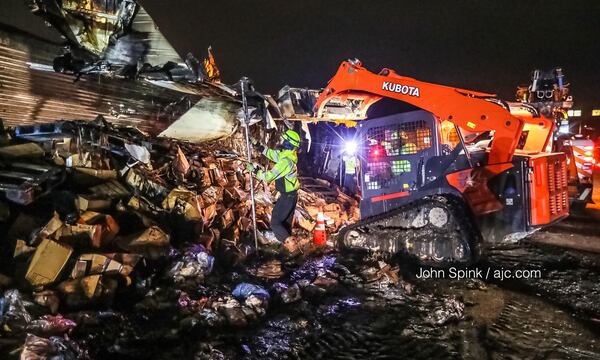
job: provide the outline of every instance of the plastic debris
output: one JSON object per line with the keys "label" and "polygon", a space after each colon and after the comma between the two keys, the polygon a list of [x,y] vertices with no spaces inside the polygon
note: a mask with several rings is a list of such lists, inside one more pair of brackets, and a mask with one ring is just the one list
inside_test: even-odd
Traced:
{"label": "plastic debris", "polygon": [[1,306],[2,310],[0,314],[2,314],[2,323],[13,331],[22,331],[32,320],[32,316],[26,308],[27,303],[23,298],[21,293],[15,289],[5,291]]}
{"label": "plastic debris", "polygon": [[239,283],[232,292],[232,295],[238,299],[244,300],[251,296],[261,297],[267,299],[270,297],[269,292],[260,286],[248,283]]}
{"label": "plastic debris", "polygon": [[46,315],[39,318],[30,322],[27,327],[27,331],[39,335],[49,336],[50,335],[58,335],[68,333],[78,325],[74,321],[64,318],[61,314],[54,316],[50,315]]}
{"label": "plastic debris", "polygon": [[25,342],[19,358],[22,360],[82,360],[89,359],[87,352],[79,346],[76,342],[55,336],[48,338],[39,337],[32,334],[28,334],[25,340]]}
{"label": "plastic debris", "polygon": [[206,276],[212,271],[214,264],[214,257],[210,256],[202,245],[197,245],[186,250],[183,256],[179,260],[174,263],[167,273],[167,276],[172,277],[175,283],[183,284],[190,281],[194,284],[202,284]]}
{"label": "plastic debris", "polygon": [[142,163],[147,165],[150,164],[150,153],[146,147],[138,145],[126,143],[124,146],[125,148],[134,159],[141,162]]}

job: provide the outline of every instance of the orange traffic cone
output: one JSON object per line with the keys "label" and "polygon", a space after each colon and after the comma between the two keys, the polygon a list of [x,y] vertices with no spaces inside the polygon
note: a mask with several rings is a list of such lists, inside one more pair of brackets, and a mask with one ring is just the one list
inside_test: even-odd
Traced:
{"label": "orange traffic cone", "polygon": [[316,245],[326,245],[327,240],[327,236],[325,226],[325,220],[324,216],[322,212],[319,212],[317,218],[317,222],[315,227],[313,231],[313,243]]}

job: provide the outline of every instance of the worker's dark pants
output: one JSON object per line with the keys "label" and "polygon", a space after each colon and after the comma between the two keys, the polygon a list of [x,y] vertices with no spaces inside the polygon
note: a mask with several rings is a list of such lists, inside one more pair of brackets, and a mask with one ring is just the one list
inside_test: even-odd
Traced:
{"label": "worker's dark pants", "polygon": [[291,235],[292,225],[293,218],[297,202],[297,191],[293,191],[288,193],[282,193],[276,202],[272,211],[271,222],[271,227],[276,238],[281,242]]}

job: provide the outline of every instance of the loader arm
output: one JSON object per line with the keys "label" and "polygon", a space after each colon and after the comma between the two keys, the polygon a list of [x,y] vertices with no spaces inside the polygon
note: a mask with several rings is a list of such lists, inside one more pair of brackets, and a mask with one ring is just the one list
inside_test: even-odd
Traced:
{"label": "loader arm", "polygon": [[412,78],[400,76],[390,69],[384,69],[378,74],[373,73],[364,68],[359,61],[344,61],[339,67],[337,72],[320,95],[315,105],[316,118],[327,117],[326,104],[334,98],[343,101],[351,100],[359,104],[352,120],[365,118],[368,107],[385,97],[399,100],[413,105],[430,112],[442,120],[447,120],[468,131],[475,132],[494,131],[494,137],[488,159],[488,165],[511,162],[514,153],[517,147],[524,124],[524,121],[514,116],[502,106],[484,99],[496,97],[494,95],[466,90],[419,81]]}

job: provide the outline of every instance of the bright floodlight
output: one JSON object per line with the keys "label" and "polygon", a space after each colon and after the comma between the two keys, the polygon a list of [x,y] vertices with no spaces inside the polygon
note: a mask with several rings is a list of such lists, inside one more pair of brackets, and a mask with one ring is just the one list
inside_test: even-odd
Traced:
{"label": "bright floodlight", "polygon": [[566,134],[570,132],[569,125],[567,124],[561,124],[559,128],[559,133]]}
{"label": "bright floodlight", "polygon": [[357,149],[357,145],[355,141],[349,140],[351,141],[345,141],[344,145],[344,149],[345,153],[349,155],[353,155],[356,153]]}

